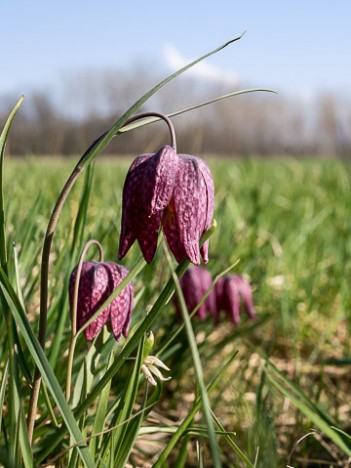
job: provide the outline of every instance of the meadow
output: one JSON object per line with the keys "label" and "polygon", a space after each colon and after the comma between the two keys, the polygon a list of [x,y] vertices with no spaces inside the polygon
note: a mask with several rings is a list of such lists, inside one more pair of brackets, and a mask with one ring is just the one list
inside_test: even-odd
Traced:
{"label": "meadow", "polygon": [[[214,278],[233,264],[231,273],[246,275],[252,286],[257,319],[251,322],[242,312],[240,323],[234,327],[224,316],[217,326],[209,316],[204,322],[192,317],[192,325],[201,359],[217,436],[218,449],[222,466],[349,466],[351,451],[349,392],[351,355],[349,335],[350,327],[351,225],[350,166],[338,159],[316,160],[285,158],[247,159],[224,159],[212,157],[207,159],[215,180],[215,216],[217,227],[210,239],[208,268]],[[116,455],[129,466],[212,466],[208,437],[202,416],[198,382],[186,334],[175,312],[173,298],[164,300],[151,327],[155,337],[153,353],[168,365],[171,379],[152,389],[138,371],[141,350],[132,349],[122,360],[104,388],[99,388],[99,382],[130,342],[137,328],[153,311],[169,279],[173,294],[172,271],[162,248],[161,238],[154,262],[142,268],[134,278],[135,302],[129,338],[116,343],[108,333],[89,345],[81,334],[77,340],[72,375],[72,397],[69,403],[96,466],[119,466]],[[98,239],[103,246],[106,260],[116,261],[120,229],[122,189],[131,159],[98,157],[76,184],[65,205],[53,240],[50,270],[50,289],[46,349],[46,355],[63,393],[65,387],[70,326],[68,298],[68,279],[84,245],[89,239]],[[9,280],[35,335],[38,330],[40,260],[43,238],[54,203],[77,159],[44,158],[5,159],[4,196]],[[67,424],[45,381],[40,396],[32,450],[26,440],[24,417],[27,411],[34,365],[32,352],[24,338],[24,324],[16,327],[23,357],[16,347],[11,361],[8,349],[8,329],[2,315],[0,342],[0,398],[2,403],[0,459],[5,466],[29,466],[31,456],[35,466],[79,466],[78,445],[63,427]],[[140,250],[136,244],[121,262],[130,269],[139,262]],[[24,359],[16,371],[10,366]],[[93,248],[87,257],[97,259]],[[17,383],[10,383],[17,374]]]}

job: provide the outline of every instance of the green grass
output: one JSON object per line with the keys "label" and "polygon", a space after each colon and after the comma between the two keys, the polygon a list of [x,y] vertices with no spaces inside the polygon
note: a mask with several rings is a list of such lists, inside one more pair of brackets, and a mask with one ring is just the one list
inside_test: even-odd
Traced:
{"label": "green grass", "polygon": [[[253,286],[258,319],[251,323],[243,316],[239,327],[233,328],[224,318],[217,328],[209,318],[204,322],[192,321],[207,385],[220,373],[209,393],[211,408],[221,424],[216,427],[223,466],[245,466],[245,460],[257,461],[257,466],[303,466],[303,460],[346,461],[349,455],[350,441],[340,430],[348,432],[350,343],[350,299],[348,280],[351,276],[350,167],[337,160],[322,161],[272,160],[222,160],[212,157],[209,162],[214,175],[216,190],[215,216],[218,226],[210,241],[209,269],[214,276],[239,259],[233,272],[247,274]],[[99,450],[92,444],[95,463],[107,464],[117,451],[121,459],[131,452],[130,460],[140,467],[144,461],[154,463],[181,428],[181,437],[169,454],[168,463],[173,466],[188,452],[187,466],[209,456],[207,440],[194,393],[195,373],[184,330],[162,353],[161,357],[171,369],[172,379],[153,391],[139,378],[137,359],[121,362],[117,373],[111,378],[109,392],[102,392],[78,418],[79,427],[87,437],[93,429],[96,407],[100,408],[99,428],[110,429],[121,422],[121,401],[128,400],[133,417],[126,430],[116,429],[99,436]],[[122,187],[130,160],[96,159],[90,193],[84,192],[84,176],[78,181],[65,206],[53,241],[46,354],[60,386],[64,389],[70,329],[67,294],[67,279],[84,243],[93,237],[103,243],[106,260],[116,261],[120,228]],[[40,253],[47,222],[56,198],[76,160],[45,159],[6,160],[4,185],[9,278],[24,306],[33,331],[37,333],[38,322]],[[73,372],[74,393],[73,408],[85,399],[101,379],[114,356],[117,361],[126,340],[116,344],[110,338],[103,346],[98,339],[92,348],[80,337],[77,344]],[[39,417],[34,435],[33,453],[36,460],[51,459],[61,453],[64,465],[70,455],[72,467],[77,462],[75,452],[67,450],[72,441],[66,433],[55,427],[48,403],[41,392],[39,403]],[[163,250],[159,247],[154,263],[144,268],[134,281],[138,300],[133,315],[132,327],[139,325],[158,299],[171,274]],[[172,301],[166,302],[158,308],[152,328],[155,335],[154,355],[160,351],[179,327]],[[18,444],[7,453],[11,416],[9,399],[12,387],[2,384],[0,398],[4,391],[1,443],[5,458],[25,450],[25,437],[19,428]],[[5,324],[1,318],[0,353],[0,376],[9,373]],[[17,386],[25,413],[28,406],[29,390],[22,367],[16,371],[21,377]],[[74,225],[82,197],[86,205],[81,234],[74,238]],[[130,269],[137,263],[140,253],[136,244],[122,262]],[[29,373],[33,372],[34,365],[20,330],[20,339]],[[62,418],[49,391],[52,410],[60,426]],[[13,244],[18,254],[17,288]],[[222,374],[220,369],[239,351]],[[316,432],[296,443],[311,431]],[[145,407],[141,417],[137,411]]]}

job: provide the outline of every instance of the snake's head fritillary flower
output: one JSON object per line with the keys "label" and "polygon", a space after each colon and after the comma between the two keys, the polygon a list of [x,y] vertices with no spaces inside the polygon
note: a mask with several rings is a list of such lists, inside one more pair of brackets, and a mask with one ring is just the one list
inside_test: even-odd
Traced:
{"label": "snake's head fritillary flower", "polygon": [[210,228],[212,221],[214,205],[214,188],[212,175],[206,163],[197,157],[184,154],[178,154],[171,146],[167,145],[154,154],[144,154],[136,158],[128,172],[123,191],[123,204],[119,254],[120,259],[124,257],[136,239],[138,240],[141,250],[146,261],[150,263],[153,259],[156,251],[159,231],[161,226],[171,251],[179,263],[186,256],[193,264],[200,265],[200,254],[206,264],[208,260],[208,240],[200,249],[199,242],[202,234]]}
{"label": "snake's head fritillary flower", "polygon": [[255,309],[253,303],[251,287],[247,281],[240,275],[229,275],[219,278],[215,286],[217,309],[217,320],[219,317],[220,311],[223,310],[231,320],[234,325],[238,324],[239,320],[240,308],[241,301],[242,301],[246,312],[251,319],[255,319],[256,315]]}
{"label": "snake's head fritillary flower", "polygon": [[[77,321],[78,329],[82,327],[116,289],[129,272],[127,268],[112,262],[94,262],[88,261],[83,263],[79,282],[77,302]],[[132,310],[134,289],[131,281],[117,296],[98,316],[95,320],[90,323],[84,331],[85,336],[88,341],[93,340],[105,324],[109,322],[116,340],[120,339],[121,333],[127,338]],[[75,283],[76,283],[77,267],[71,273],[69,288],[69,298],[71,313],[73,308]]]}
{"label": "snake's head fritillary flower", "polygon": [[[180,280],[180,283],[185,302],[188,310],[190,312],[197,306],[207,291],[211,288],[212,282],[212,278],[210,273],[205,267],[192,267],[188,268]],[[212,315],[216,315],[216,297],[213,289],[209,294],[201,305],[195,315],[203,321],[206,317],[206,313],[210,313]],[[176,302],[177,309],[180,305]]]}

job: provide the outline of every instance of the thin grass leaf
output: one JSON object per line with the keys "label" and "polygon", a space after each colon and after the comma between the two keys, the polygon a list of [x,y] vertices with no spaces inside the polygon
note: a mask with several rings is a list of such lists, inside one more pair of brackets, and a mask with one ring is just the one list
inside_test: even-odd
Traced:
{"label": "thin grass leaf", "polygon": [[[120,369],[125,361],[139,344],[143,334],[151,330],[153,325],[162,311],[163,307],[171,298],[174,292],[174,283],[173,278],[170,278],[158,297],[152,308],[149,312],[136,328],[133,333],[128,339],[124,347],[113,364],[104,375],[97,383],[85,400],[74,411],[74,416],[78,419],[95,400],[100,394],[102,390]],[[65,434],[67,428],[62,429],[53,442],[53,444],[46,448],[37,458],[40,463],[55,447],[61,441]],[[178,277],[182,276],[188,267],[190,263],[188,259],[183,259],[175,270]],[[217,225],[214,220],[212,227],[202,235],[200,242],[201,245],[212,236],[216,229]],[[128,276],[124,279],[127,280]]]}
{"label": "thin grass leaf", "polygon": [[138,416],[133,419],[129,425],[127,433],[126,433],[120,453],[121,453],[119,462],[121,467],[125,467],[128,460],[133,447],[137,436],[141,434],[141,429],[140,427],[143,421],[152,410],[157,403],[161,399],[162,391],[163,387],[162,382],[158,382],[157,386],[153,388],[152,396],[147,400],[147,390],[145,393],[142,405],[142,411],[140,411]]}
{"label": "thin grass leaf", "polygon": [[5,221],[4,200],[3,186],[4,172],[4,158],[7,139],[14,119],[23,101],[24,97],[22,96],[18,101],[11,112],[7,120],[0,136],[0,264],[7,274],[7,254],[6,231]]}
{"label": "thin grass leaf", "polygon": [[[23,101],[23,95],[18,101],[11,112],[0,135],[0,265],[7,276],[8,272],[7,247],[6,232],[5,206],[4,197],[4,166],[5,150],[8,136],[14,119]],[[29,370],[16,329],[12,320],[9,316],[8,306],[1,293],[0,296],[2,309],[8,331],[8,348],[10,351],[10,385],[11,403],[15,403],[13,383],[13,379],[19,381],[19,377],[17,367],[17,359],[28,382],[32,382]],[[10,403],[10,418],[13,422],[19,409],[12,408]],[[12,353],[15,348],[17,353]],[[11,429],[13,433],[14,428]]]}
{"label": "thin grass leaf", "polygon": [[[39,343],[32,330],[27,318],[15,293],[4,271],[0,267],[0,276],[1,288],[10,307],[14,320],[19,328],[26,343],[29,351],[33,359],[40,370],[49,390],[53,397],[61,413],[67,427],[71,435],[75,442],[83,441],[83,435],[79,429],[76,421],[65,399],[59,384],[53,371]],[[82,442],[78,447],[79,454],[86,466],[91,467],[95,466],[87,446]]]}
{"label": "thin grass leaf", "polygon": [[167,247],[165,245],[165,250],[166,254],[173,278],[175,284],[175,288],[178,299],[187,337],[195,371],[197,386],[198,384],[202,402],[202,413],[208,432],[209,443],[211,451],[213,463],[215,467],[221,467],[218,443],[217,443],[211,412],[212,412],[204,380],[203,369],[194,333],[192,327],[190,318],[180,284],[178,278],[173,269],[172,261]]}
{"label": "thin grass leaf", "polygon": [[6,387],[8,382],[9,368],[9,360],[7,360],[6,364],[3,371],[1,378],[0,393],[0,405],[2,409],[0,413],[0,434],[2,431],[2,423],[4,407],[4,402],[6,391]]}
{"label": "thin grass leaf", "polygon": [[33,456],[28,436],[28,433],[26,425],[26,421],[24,413],[22,404],[20,404],[18,418],[19,438],[19,442],[21,450],[21,457],[23,461],[25,468],[34,468]]}
{"label": "thin grass leaf", "polygon": [[142,360],[144,352],[145,339],[143,335],[139,345],[135,362],[132,373],[130,377],[124,394],[122,395],[120,405],[120,412],[116,424],[121,426],[115,431],[115,441],[117,449],[115,453],[115,459],[117,463],[120,467],[120,449],[122,446],[124,438],[127,433],[129,424],[121,424],[125,421],[129,420],[132,415],[133,409],[136,399],[139,386],[139,379],[141,370]]}
{"label": "thin grass leaf", "polygon": [[[23,372],[25,378],[29,386],[33,385],[32,384],[32,378],[26,358],[21,346],[16,346],[17,354],[20,366]],[[20,285],[20,276],[18,263],[17,250],[14,244],[14,263],[16,280],[17,290],[17,294],[23,310],[25,310],[23,297],[22,292]],[[20,343],[18,335],[16,328],[14,331],[15,335],[15,342]]]}
{"label": "thin grass leaf", "polygon": [[51,402],[47,389],[45,382],[43,382],[43,391],[45,402],[49,412],[51,419],[55,427],[59,428],[59,424],[58,422],[53,408]]}
{"label": "thin grass leaf", "polygon": [[333,420],[329,414],[324,411],[305,395],[299,387],[295,383],[291,381],[280,371],[276,367],[271,361],[267,359],[266,362],[266,369],[268,369],[270,374],[273,374],[294,393],[311,411],[319,415],[323,419],[331,426],[336,424],[335,420]]}
{"label": "thin grass leaf", "polygon": [[[206,106],[229,98],[245,94],[253,93],[258,92],[265,92],[272,93],[276,94],[276,91],[270,89],[260,88],[254,88],[250,89],[246,89],[229,93],[219,96],[207,101],[200,103],[196,105],[172,112],[165,114],[169,117],[174,117]],[[161,119],[157,117],[150,117],[131,123],[124,126],[117,132],[120,134],[133,130],[142,126],[150,124],[156,122]]]}
{"label": "thin grass leaf", "polygon": [[[201,406],[201,400],[199,397],[195,402],[191,410],[183,421],[180,425],[177,430],[168,443],[160,455],[158,461],[155,463],[154,468],[161,468],[166,462],[169,456],[172,452],[175,446],[180,439],[186,432],[189,426],[192,422],[196,414],[199,410]],[[209,384],[207,390],[209,394],[217,387],[223,376],[226,371],[232,363],[238,353],[235,351],[224,366],[222,367],[212,379]]]}
{"label": "thin grass leaf", "polygon": [[213,418],[216,423],[216,424],[222,432],[221,433],[228,444],[232,449],[233,451],[238,457],[245,465],[246,466],[250,468],[253,468],[253,464],[248,458],[242,450],[240,449],[232,438],[230,433],[226,432],[224,428],[219,420],[213,412],[212,414]]}
{"label": "thin grass leaf", "polygon": [[179,452],[175,463],[176,468],[183,468],[186,466],[186,462],[188,453],[188,445],[190,441],[190,435],[185,435],[183,438]]}
{"label": "thin grass leaf", "polygon": [[276,369],[271,373],[273,366],[270,362],[269,365],[266,369],[266,373],[267,377],[272,384],[284,395],[314,424],[329,438],[349,456],[351,456],[351,444],[346,442],[342,436],[338,432],[334,430],[332,425],[321,416],[322,412],[320,411],[315,411],[316,405],[313,404],[304,394],[302,400],[299,396],[303,393],[300,390],[298,395],[296,394],[295,385],[288,381],[285,376],[280,377],[281,373]]}
{"label": "thin grass leaf", "polygon": [[332,428],[333,429],[341,434],[347,439],[351,442],[351,435],[346,433],[346,432],[339,428],[334,426],[331,426]]}
{"label": "thin grass leaf", "polygon": [[15,273],[16,282],[17,294],[18,298],[21,304],[23,309],[25,309],[24,303],[23,296],[20,279],[19,265],[18,258],[18,254],[15,242],[14,241],[13,246],[14,261]]}
{"label": "thin grass leaf", "polygon": [[[8,396],[7,409],[9,416],[9,447],[11,459],[17,462],[19,447],[19,426],[17,422],[20,409],[20,399],[19,382],[18,363],[15,356],[14,335],[14,330],[15,328],[11,316],[7,316],[6,321],[8,325],[8,330],[7,341],[9,357],[9,377]],[[3,301],[7,300],[2,293]],[[11,436],[15,434],[15,438]]]}
{"label": "thin grass leaf", "polygon": [[83,168],[93,160],[107,145],[122,127],[129,117],[132,115],[148,100],[160,89],[168,83],[189,69],[210,56],[217,53],[231,44],[241,39],[242,35],[233,39],[193,61],[180,69],[157,84],[134,103],[121,117],[110,129],[101,136],[91,145],[78,162],[78,166]]}
{"label": "thin grass leaf", "polygon": [[[99,438],[94,436],[102,431],[103,429],[107,413],[111,381],[104,388],[101,392],[97,408],[92,431],[92,438],[89,445],[89,449],[91,453],[94,459],[99,445]],[[114,351],[112,350],[109,357],[106,367],[106,371],[112,365],[114,358]]]}

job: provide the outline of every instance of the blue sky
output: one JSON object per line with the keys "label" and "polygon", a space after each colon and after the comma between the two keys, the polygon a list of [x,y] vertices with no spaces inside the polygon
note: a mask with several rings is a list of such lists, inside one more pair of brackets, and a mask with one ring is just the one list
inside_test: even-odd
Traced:
{"label": "blue sky", "polygon": [[46,1],[42,0],[12,0],[2,2],[0,8],[1,23],[0,34],[0,94],[9,93],[28,94],[35,88],[51,88],[58,85],[64,74],[85,70],[100,70],[127,67],[138,62],[147,63],[169,73],[176,66],[197,57],[245,31],[245,36],[238,42],[208,60],[197,72],[212,79],[234,80],[244,85],[271,87],[282,93],[307,96],[327,92],[351,94],[351,2],[347,0],[334,2],[321,0],[293,1],[204,1],[179,0],[172,2],[148,1],[120,2],[116,0],[83,1],[79,0]]}

